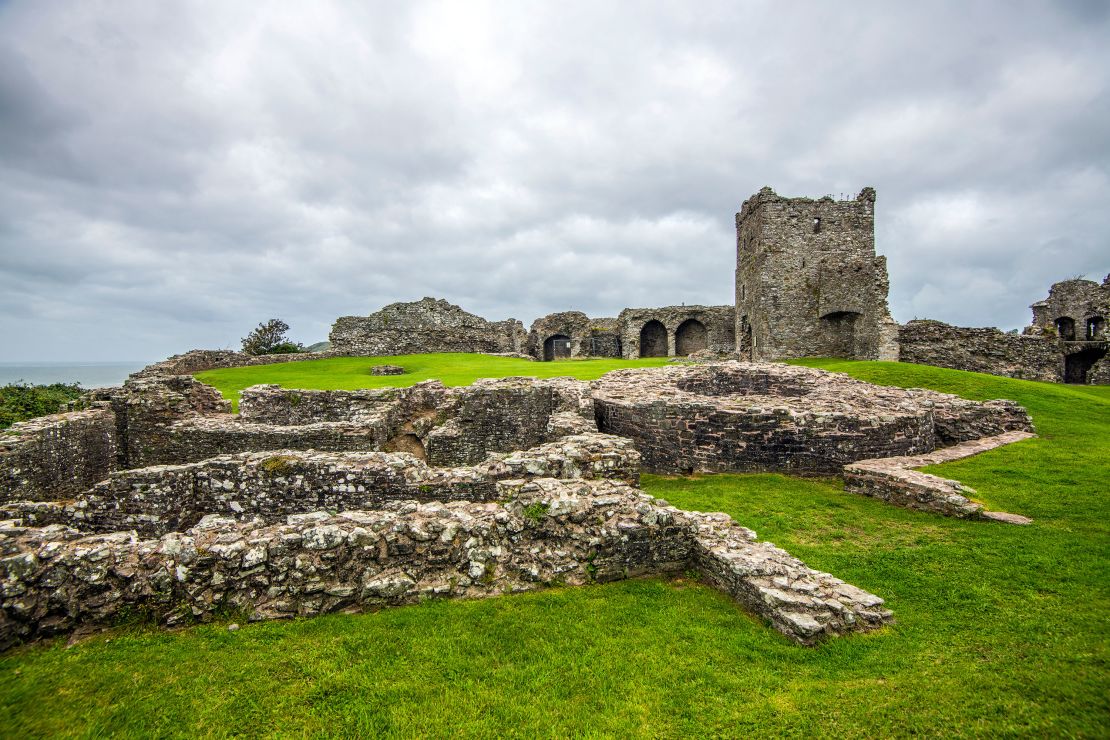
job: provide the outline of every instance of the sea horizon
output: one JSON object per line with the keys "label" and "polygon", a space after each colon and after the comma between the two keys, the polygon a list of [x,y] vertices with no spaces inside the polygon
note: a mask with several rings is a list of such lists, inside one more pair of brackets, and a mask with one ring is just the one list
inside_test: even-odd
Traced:
{"label": "sea horizon", "polygon": [[90,388],[119,385],[132,373],[145,367],[150,361],[58,361],[0,362],[0,386],[20,382],[36,385],[57,383],[78,384],[85,388]]}

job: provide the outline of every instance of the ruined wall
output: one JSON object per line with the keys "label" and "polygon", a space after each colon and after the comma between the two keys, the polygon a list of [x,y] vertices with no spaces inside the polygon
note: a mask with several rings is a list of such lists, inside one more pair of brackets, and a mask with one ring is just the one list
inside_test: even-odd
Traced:
{"label": "ruined wall", "polygon": [[874,237],[875,190],[865,187],[853,201],[836,201],[829,197],[818,199],[781,197],[766,187],[746,201],[736,215],[737,251],[735,328],[740,351],[748,359],[773,360],[815,356],[835,356],[860,359],[897,359],[893,324],[887,304],[888,282],[885,257],[876,257]]}
{"label": "ruined wall", "polygon": [[32,524],[61,523],[89,532],[135,530],[144,536],[156,536],[193,527],[204,515],[213,514],[243,520],[279,521],[290,515],[322,510],[376,509],[397,500],[488,501],[497,499],[496,481],[508,478],[615,479],[637,484],[639,457],[630,440],[595,433],[575,436],[514,453],[494,455],[474,467],[432,467],[408,453],[364,452],[344,453],[284,450],[224,455],[185,465],[152,467],[115,472],[107,479],[49,513],[39,504],[10,503],[0,509],[5,519],[22,519],[26,514]]}
{"label": "ruined wall", "polygon": [[735,325],[735,310],[733,306],[708,306],[692,305],[657,308],[631,308],[623,310],[618,318],[623,356],[628,359],[653,356],[686,356],[695,352],[704,351],[726,354],[734,352],[736,348]]}
{"label": "ruined wall", "polygon": [[1062,370],[1062,359],[1058,342],[1035,336],[1006,334],[995,328],[972,328],[956,327],[934,320],[914,320],[901,327],[899,337],[902,362],[921,364],[1030,380],[1060,382]]}
{"label": "ruined wall", "polygon": [[7,430],[0,431],[0,501],[26,500],[49,501],[66,499],[102,480],[117,466],[117,434],[114,414],[107,406],[42,417],[15,424]]}
{"label": "ruined wall", "polygon": [[591,318],[582,312],[570,311],[550,314],[534,321],[530,329],[527,340],[527,352],[537,360],[544,361],[582,357],[621,357],[620,335],[616,318]]}
{"label": "ruined wall", "polygon": [[384,450],[411,452],[435,465],[465,465],[481,461],[489,453],[525,449],[570,433],[596,431],[588,385],[566,378],[547,379],[513,378],[480,380],[469,386],[446,389],[439,381],[427,381],[410,387],[348,391],[321,391],[286,389],[269,384],[243,390],[240,415],[229,414],[227,403],[213,389],[186,375],[167,378],[129,381],[113,401],[119,415],[125,447],[124,467],[191,463],[221,454],[279,449],[343,452]]}
{"label": "ruined wall", "polygon": [[505,452],[528,448],[553,439],[559,434],[553,422],[555,416],[561,413],[576,415],[593,427],[593,409],[586,383],[565,379],[538,380],[527,378],[507,378],[495,380],[480,380],[464,389],[453,389],[443,406],[437,410],[437,416],[445,420],[428,431],[422,438],[429,462],[434,465],[474,464],[483,460],[488,452]]}
{"label": "ruined wall", "polygon": [[427,297],[417,302],[390,304],[379,311],[364,317],[347,316],[337,319],[330,333],[331,353],[364,356],[373,356],[444,352],[466,352],[507,353],[522,352],[527,336],[521,323],[513,318],[499,322],[490,322],[444,300]]}
{"label": "ruined wall", "polygon": [[842,375],[803,367],[729,362],[719,364],[613,371],[592,384],[599,431],[631,438],[643,457],[644,470],[663,473],[783,471],[798,474],[837,474],[846,463],[862,459],[919,454],[943,445],[1014,430],[1030,431],[1033,427],[1025,410],[1009,401],[979,403],[929,391],[874,386]]}
{"label": "ruined wall", "polygon": [[[1076,279],[1059,282],[1052,285],[1047,298],[1032,305],[1033,323],[1025,329],[1026,334],[1048,336],[1068,341],[1105,340],[1110,336],[1106,322],[1110,317],[1110,274],[1101,284],[1090,280]],[[1071,321],[1071,333],[1066,333],[1066,324],[1060,320]],[[1065,324],[1065,331],[1061,332],[1061,324]]]}
{"label": "ruined wall", "polygon": [[117,391],[112,394],[111,406],[115,415],[118,438],[120,442],[120,467],[141,467],[149,465],[178,462],[173,449],[179,444],[171,426],[182,420],[230,412],[230,403],[223,398],[218,391],[188,375],[173,375],[130,379]]}
{"label": "ruined wall", "polygon": [[150,365],[132,374],[129,378],[140,379],[173,375],[186,375],[213,369],[264,365],[320,359],[337,355],[333,352],[310,352],[285,354],[253,355],[231,350],[212,350],[194,349]]}
{"label": "ruined wall", "polygon": [[189,530],[143,540],[125,532],[91,535],[60,526],[41,528],[0,527],[0,579],[17,600],[5,600],[0,611],[0,649],[24,640],[115,622],[124,611],[141,611],[162,624],[174,625],[230,610],[247,611],[251,619],[283,618],[414,603],[427,598],[477,598],[538,588],[550,583],[581,584],[653,574],[681,573],[693,569],[796,642],[809,645],[827,636],[874,629],[892,621],[882,599],[808,566],[720,514],[686,513],[618,481],[498,481],[497,503],[405,501],[386,503],[381,510],[292,515],[283,523],[266,524],[208,517]]}

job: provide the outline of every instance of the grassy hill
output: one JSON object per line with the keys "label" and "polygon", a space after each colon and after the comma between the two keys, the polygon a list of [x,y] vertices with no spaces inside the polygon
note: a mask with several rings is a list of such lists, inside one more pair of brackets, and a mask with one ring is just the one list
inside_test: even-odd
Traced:
{"label": "grassy hill", "polygon": [[[0,656],[0,735],[245,735],[724,736],[763,735],[863,737],[918,735],[1107,736],[1110,707],[1110,388],[1075,388],[903,364],[807,361],[885,384],[929,387],[974,398],[1012,397],[1030,409],[1041,437],[942,467],[940,471],[974,486],[989,507],[1033,516],[1031,527],[961,521],[907,511],[843,492],[835,479],[796,479],[766,474],[644,479],[645,488],[687,509],[722,510],[803,559],[887,599],[898,623],[875,634],[835,639],[814,649],[797,647],[714,591],[689,580],[642,580],[465,602],[439,602],[363,615],[338,615],[285,623],[245,624],[235,633],[220,623],[171,632],[133,624],[67,648],[63,641],[20,648]],[[572,375],[571,363],[523,364],[509,372],[557,370]],[[461,377],[462,369],[444,366],[444,376]]]}

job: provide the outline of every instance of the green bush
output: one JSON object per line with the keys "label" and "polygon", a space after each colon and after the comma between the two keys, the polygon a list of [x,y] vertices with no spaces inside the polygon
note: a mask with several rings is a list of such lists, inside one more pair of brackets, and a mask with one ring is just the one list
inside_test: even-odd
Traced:
{"label": "green bush", "polygon": [[0,387],[0,429],[7,428],[17,422],[41,416],[58,413],[67,402],[75,400],[84,393],[79,384],[66,384],[58,383],[47,385],[33,385],[20,382]]}

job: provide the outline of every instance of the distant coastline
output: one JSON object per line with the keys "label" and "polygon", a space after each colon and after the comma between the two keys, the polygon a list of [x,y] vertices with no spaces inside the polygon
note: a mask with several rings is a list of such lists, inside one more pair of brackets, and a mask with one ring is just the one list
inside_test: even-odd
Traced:
{"label": "distant coastline", "polygon": [[21,382],[32,384],[77,383],[86,388],[118,385],[122,384],[128,375],[149,364],[141,361],[119,362],[52,362],[22,363],[0,362],[0,385]]}

